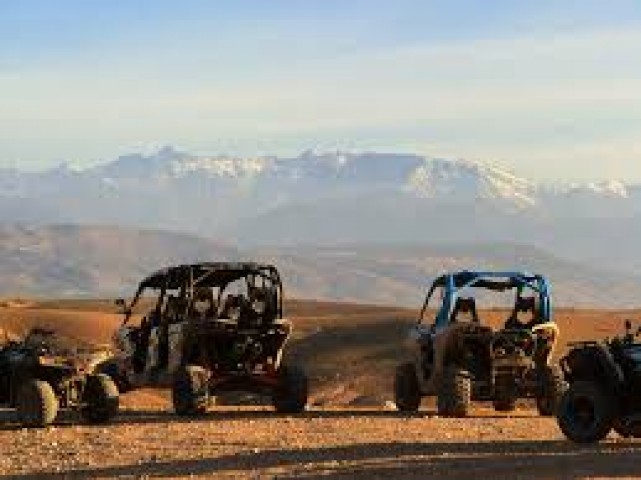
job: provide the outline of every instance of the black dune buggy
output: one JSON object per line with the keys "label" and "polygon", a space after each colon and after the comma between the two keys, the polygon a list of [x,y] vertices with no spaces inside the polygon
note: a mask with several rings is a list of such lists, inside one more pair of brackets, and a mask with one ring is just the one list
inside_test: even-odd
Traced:
{"label": "black dune buggy", "polygon": [[589,341],[572,343],[570,352],[561,360],[561,367],[570,386],[562,398],[557,415],[560,428],[567,438],[578,443],[593,443],[604,439],[612,429],[622,436],[641,438],[641,343],[634,341],[641,333],[641,327],[633,334],[631,322],[625,321],[625,335],[601,342]]}
{"label": "black dune buggy", "polygon": [[[142,281],[133,299],[128,305],[123,300],[117,301],[124,309],[125,321],[115,335],[116,357],[102,366],[104,371],[110,374],[124,390],[144,386],[171,386],[175,411],[182,416],[203,413],[219,393],[233,391],[269,395],[276,410],[287,414],[305,410],[308,394],[308,380],[304,371],[296,365],[285,365],[282,361],[283,349],[292,332],[291,323],[283,318],[282,282],[275,266],[248,262],[217,262],[174,266],[158,271]],[[145,297],[149,310],[138,324],[134,320],[134,308]]]}
{"label": "black dune buggy", "polygon": [[54,422],[61,407],[78,411],[85,420],[91,423],[105,423],[117,414],[119,403],[119,393],[117,387],[108,375],[93,373],[94,367],[101,355],[96,352],[71,354],[60,348],[54,332],[42,329],[34,329],[21,341],[8,341],[0,350],[0,403],[16,410],[18,419],[23,425],[33,427],[43,427]]}

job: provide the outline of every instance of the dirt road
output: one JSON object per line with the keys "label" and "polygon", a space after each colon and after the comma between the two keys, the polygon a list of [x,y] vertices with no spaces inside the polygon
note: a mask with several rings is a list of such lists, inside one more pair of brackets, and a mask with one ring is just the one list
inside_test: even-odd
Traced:
{"label": "dirt road", "polygon": [[313,410],[297,417],[278,416],[268,410],[241,408],[214,409],[207,416],[193,420],[179,419],[159,405],[153,408],[126,408],[115,425],[97,427],[63,422],[43,430],[26,430],[6,422],[0,431],[0,473],[18,478],[27,478],[37,474],[43,478],[76,477],[129,477],[300,478],[452,478],[616,478],[641,477],[641,442],[619,439],[614,435],[600,446],[578,447],[562,438],[553,419],[539,418],[529,409],[521,409],[510,416],[496,415],[489,409],[479,408],[471,419],[439,419],[428,410],[409,418],[387,410]]}

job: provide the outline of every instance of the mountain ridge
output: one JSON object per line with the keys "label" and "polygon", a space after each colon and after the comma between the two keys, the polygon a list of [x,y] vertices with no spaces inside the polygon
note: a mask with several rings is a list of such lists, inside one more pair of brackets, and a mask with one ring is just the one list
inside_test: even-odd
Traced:
{"label": "mountain ridge", "polygon": [[615,272],[598,270],[563,259],[531,246],[508,244],[409,245],[361,244],[327,246],[269,247],[242,249],[230,244],[184,234],[154,230],[138,230],[121,227],[58,225],[34,228],[6,226],[0,228],[0,295],[9,296],[69,297],[95,297],[131,295],[139,281],[149,273],[168,265],[186,262],[249,259],[276,263],[283,276],[288,297],[336,301],[395,305],[418,308],[429,282],[443,271],[466,269],[513,270],[529,270],[547,275],[552,282],[557,303],[568,306],[632,307],[638,305],[636,293],[641,285],[641,276],[625,275]]}

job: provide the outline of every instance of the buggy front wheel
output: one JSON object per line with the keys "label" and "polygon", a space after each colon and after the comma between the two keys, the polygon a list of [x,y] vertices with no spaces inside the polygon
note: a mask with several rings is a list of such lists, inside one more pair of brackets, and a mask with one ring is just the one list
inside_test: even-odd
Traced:
{"label": "buggy front wheel", "polygon": [[272,402],[275,409],[278,413],[298,413],[303,412],[307,404],[308,396],[308,378],[303,369],[297,366],[282,366],[279,370],[279,375],[280,381],[272,395]]}
{"label": "buggy front wheel", "polygon": [[416,368],[413,363],[409,362],[400,365],[396,368],[394,384],[395,403],[398,410],[402,412],[414,412],[418,411],[422,397],[417,376]]}
{"label": "buggy front wheel", "polygon": [[439,415],[449,417],[466,417],[470,408],[471,400],[472,380],[469,372],[454,365],[445,368],[442,375],[437,398],[437,410]]}
{"label": "buggy front wheel", "polygon": [[96,424],[109,422],[117,413],[119,406],[119,392],[115,382],[111,377],[105,374],[88,375],[83,396],[83,406],[80,413],[87,422]]}
{"label": "buggy front wheel", "polygon": [[566,386],[561,369],[557,366],[551,366],[545,365],[539,373],[540,393],[536,400],[538,412],[542,416],[551,416],[555,415]]}
{"label": "buggy front wheel", "polygon": [[180,369],[175,373],[172,388],[172,399],[175,412],[179,415],[184,416],[193,416],[200,415],[205,413],[210,403],[209,388],[209,376],[206,369],[199,366],[188,365]]}

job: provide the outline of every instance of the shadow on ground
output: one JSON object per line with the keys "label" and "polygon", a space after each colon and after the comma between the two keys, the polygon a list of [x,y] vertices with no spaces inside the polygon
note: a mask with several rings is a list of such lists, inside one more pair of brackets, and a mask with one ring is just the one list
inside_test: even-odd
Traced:
{"label": "shadow on ground", "polygon": [[[633,477],[641,474],[641,445],[633,443],[608,443],[587,447],[580,447],[565,441],[507,441],[486,443],[378,443],[325,448],[271,450],[222,456],[217,458],[153,462],[73,471],[64,473],[67,478],[139,476],[171,477],[179,475],[201,475],[212,476],[218,474],[249,475],[258,471],[270,471],[278,474],[279,478],[424,478],[428,477],[439,478],[579,478],[601,476],[610,477]],[[59,478],[54,474],[43,473],[38,478]]]}
{"label": "shadow on ground", "polygon": [[[311,410],[295,415],[280,414],[268,409],[248,410],[249,409],[237,410],[216,409],[195,417],[185,417],[177,416],[173,411],[134,409],[136,410],[122,410],[111,424],[130,425],[181,423],[246,420],[264,420],[288,417],[304,419],[379,418],[399,419],[408,418],[431,418],[437,416],[434,410],[424,409],[414,413],[407,413],[391,410],[360,408],[350,409],[344,408],[339,410]],[[69,411],[61,411],[55,423],[56,427],[70,427],[78,425],[88,426],[80,417],[77,412]],[[12,410],[0,409],[0,431],[18,430],[22,428],[17,422],[16,413]],[[500,414],[471,415],[467,418],[499,419],[514,418],[531,418],[532,414],[515,412],[508,415]],[[102,429],[105,425],[99,425]]]}

